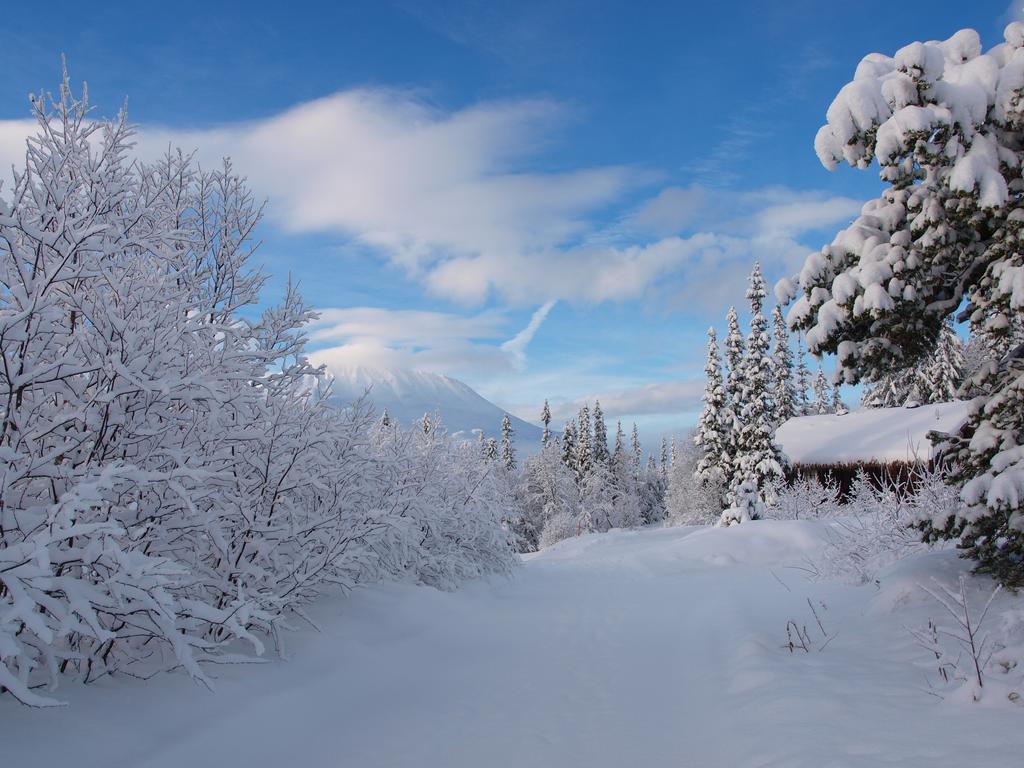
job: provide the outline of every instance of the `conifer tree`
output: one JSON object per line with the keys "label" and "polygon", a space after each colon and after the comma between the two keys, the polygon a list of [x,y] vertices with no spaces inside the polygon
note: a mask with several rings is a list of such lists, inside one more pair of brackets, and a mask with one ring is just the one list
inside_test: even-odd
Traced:
{"label": "conifer tree", "polygon": [[761,312],[766,291],[759,264],[755,261],[746,294],[751,306],[751,327],[742,364],[742,379],[738,382],[737,399],[740,416],[740,429],[736,441],[736,471],[732,479],[732,490],[734,495],[742,482],[752,482],[763,491],[768,481],[782,479],[784,458],[774,439],[775,425],[771,395],[772,385],[772,363],[769,354],[769,340],[767,320]]}
{"label": "conifer tree", "polygon": [[599,401],[595,400],[595,404],[593,414],[593,432],[594,436],[592,448],[593,463],[603,465],[609,464],[609,454],[607,434],[607,429],[602,408]]}
{"label": "conifer tree", "polygon": [[668,452],[668,445],[667,438],[663,436],[661,444],[660,453],[659,471],[662,479],[667,481],[668,473],[668,463],[669,459]]}
{"label": "conifer tree", "polygon": [[729,430],[731,425],[725,421],[725,393],[715,329],[711,326],[708,330],[708,348],[705,369],[706,384],[703,399],[704,404],[694,439],[699,452],[695,473],[700,482],[708,486],[725,487],[732,473],[729,450]]}
{"label": "conifer tree", "polygon": [[505,469],[512,473],[516,468],[516,462],[513,441],[513,434],[514,432],[509,415],[505,414],[502,421],[502,430],[501,449],[502,461]]}
{"label": "conifer tree", "polygon": [[726,466],[730,472],[727,481],[731,486],[737,465],[739,447],[738,443],[741,426],[741,418],[742,404],[740,400],[744,375],[743,368],[745,353],[745,346],[735,307],[730,307],[727,316],[728,330],[724,345],[724,355],[726,368],[725,397],[721,412],[722,423],[725,428],[726,452],[729,458]]}
{"label": "conifer tree", "polygon": [[575,449],[575,468],[580,481],[591,472],[593,461],[593,456],[591,444],[591,427],[589,407],[585,405],[579,410]]}
{"label": "conifer tree", "polygon": [[838,381],[833,381],[831,388],[829,409],[831,413],[836,414],[846,413],[848,409],[841,396],[841,383]]}
{"label": "conifer tree", "polygon": [[946,402],[956,399],[957,394],[964,377],[964,352],[963,345],[956,333],[951,320],[947,319],[942,328],[935,351],[921,371],[920,375],[922,404]]}
{"label": "conifer tree", "polygon": [[775,306],[772,314],[774,343],[772,353],[772,397],[774,406],[773,421],[778,425],[798,414],[798,400],[794,378],[794,366],[793,355],[789,342],[789,333],[780,306]]}
{"label": "conifer tree", "polygon": [[385,407],[382,414],[380,422],[382,427],[389,427],[391,424],[391,420],[387,408]]}
{"label": "conifer tree", "polygon": [[830,413],[831,400],[829,384],[822,368],[819,366],[813,385],[814,398],[813,409],[814,413],[819,415]]}
{"label": "conifer tree", "polygon": [[796,398],[795,407],[797,415],[808,415],[812,413],[812,403],[810,397],[812,389],[812,377],[806,362],[806,354],[802,334],[797,333],[797,361],[795,377],[795,388]]}
{"label": "conifer tree", "polygon": [[621,464],[625,464],[625,437],[621,420],[617,421],[614,449],[614,454],[613,454],[615,461]]}
{"label": "conifer tree", "polygon": [[677,444],[676,437],[674,433],[671,439],[670,454],[670,460],[669,467],[673,469],[676,465],[677,459]]}
{"label": "conifer tree", "polygon": [[544,448],[549,446],[551,439],[551,430],[550,432],[551,414],[548,401],[546,398],[543,405],[541,417],[541,421],[543,425],[543,431],[541,441]]}
{"label": "conifer tree", "polygon": [[576,472],[576,429],[573,421],[569,421],[564,424],[561,443],[562,453],[562,460],[566,467]]}
{"label": "conifer tree", "polygon": [[642,458],[642,448],[639,436],[637,424],[634,422],[632,426],[631,445],[633,459],[634,477],[638,478],[640,473]]}
{"label": "conifer tree", "polygon": [[490,462],[496,462],[499,457],[499,447],[495,438],[488,438],[486,441],[486,446],[484,454],[485,459]]}

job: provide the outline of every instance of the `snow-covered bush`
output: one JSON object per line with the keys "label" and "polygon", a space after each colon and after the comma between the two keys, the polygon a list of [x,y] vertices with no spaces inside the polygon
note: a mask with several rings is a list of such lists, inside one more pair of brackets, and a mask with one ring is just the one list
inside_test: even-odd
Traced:
{"label": "snow-covered bush", "polygon": [[766,508],[766,518],[790,520],[828,517],[837,514],[840,503],[840,489],[838,484],[829,477],[823,482],[816,477],[796,477],[790,485],[781,484],[775,487],[770,494],[772,501]]}
{"label": "snow-covered bush", "polygon": [[721,475],[717,473],[699,473],[698,464],[703,455],[701,449],[696,446],[693,439],[687,435],[681,441],[676,460],[668,469],[668,489],[666,495],[666,525],[699,525],[712,524],[717,521],[721,513],[721,501],[725,491]]}
{"label": "snow-covered bush", "polygon": [[302,326],[314,316],[291,287],[280,306],[252,316],[264,278],[249,266],[261,210],[229,164],[207,172],[179,152],[147,165],[130,158],[132,132],[123,115],[115,122],[92,122],[87,103],[73,98],[66,77],[58,97],[33,99],[39,134],[29,141],[25,168],[0,206],[0,477],[0,687],[30,706],[56,703],[35,690],[65,672],[89,681],[105,674],[177,667],[205,682],[202,664],[241,642],[258,654],[267,638],[278,639],[288,617],[330,586],[346,588],[378,578],[406,576],[444,588],[481,573],[508,570],[514,560],[500,522],[504,503],[480,462],[468,462],[463,449],[433,435],[376,443],[365,403],[338,411],[327,406],[322,373],[306,362]]}
{"label": "snow-covered bush", "polygon": [[[957,313],[970,320],[973,332],[1002,336],[1011,334],[1024,310],[1024,248],[1020,247],[1024,231],[1020,173],[1024,156],[1019,138],[1024,124],[1024,23],[1007,25],[1003,43],[983,53],[978,33],[964,29],[943,42],[911,43],[891,57],[875,53],[861,60],[853,81],[841,88],[814,143],[819,158],[830,170],[842,162],[865,169],[876,159],[886,188],[879,198],[867,203],[856,221],[819,252],[809,255],[796,281],[781,281],[775,292],[782,299],[800,296],[787,315],[790,326],[804,330],[812,353],[836,353],[841,374],[847,382],[872,381],[916,364],[933,350],[947,318]],[[966,510],[942,523],[924,526],[928,539],[957,538],[967,554],[1008,586],[1024,584],[1024,454],[1024,350],[1019,347],[1008,352],[996,373],[992,370],[962,434],[939,446],[945,460],[956,467],[950,478],[962,487]]]}
{"label": "snow-covered bush", "polygon": [[742,482],[734,491],[734,505],[722,511],[717,525],[725,527],[763,518],[765,511],[765,506],[762,500],[762,493],[754,480],[749,479]]}

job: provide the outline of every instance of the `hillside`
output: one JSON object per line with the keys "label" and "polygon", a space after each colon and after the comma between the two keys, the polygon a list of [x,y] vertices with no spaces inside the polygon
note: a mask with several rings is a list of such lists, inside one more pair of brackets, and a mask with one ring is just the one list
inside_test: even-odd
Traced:
{"label": "hillside", "polygon": [[[367,392],[379,414],[386,408],[390,416],[406,427],[421,419],[425,413],[440,413],[443,424],[450,434],[459,437],[472,438],[475,430],[482,430],[486,436],[499,437],[502,419],[506,412],[480,395],[465,383],[447,376],[416,370],[354,366],[331,371],[334,377],[332,401],[339,404],[347,404]],[[540,439],[542,429],[511,415],[517,443],[522,446],[535,445]]]}

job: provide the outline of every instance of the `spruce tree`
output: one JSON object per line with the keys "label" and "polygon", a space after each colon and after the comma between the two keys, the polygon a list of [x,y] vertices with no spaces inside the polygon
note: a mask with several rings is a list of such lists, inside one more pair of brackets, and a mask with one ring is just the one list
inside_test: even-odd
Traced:
{"label": "spruce tree", "polygon": [[562,453],[562,460],[566,467],[576,473],[576,430],[573,421],[569,421],[564,424],[561,443]]}
{"label": "spruce tree", "polygon": [[841,396],[841,383],[838,381],[834,381],[831,388],[829,409],[832,414],[841,414],[849,411]]}
{"label": "spruce tree", "polygon": [[745,346],[735,307],[730,307],[727,316],[727,334],[724,345],[724,356],[726,369],[725,392],[725,401],[721,410],[723,423],[725,427],[726,451],[728,458],[727,466],[730,474],[726,479],[731,488],[738,464],[739,438],[741,427],[741,418],[742,404],[740,400],[744,374],[743,365],[745,354]]}
{"label": "spruce tree", "polygon": [[512,473],[516,468],[516,462],[513,441],[513,434],[514,432],[509,414],[505,414],[502,421],[501,434],[502,432],[501,445],[501,451],[502,461],[505,469]]}
{"label": "spruce tree", "polygon": [[667,480],[668,474],[668,463],[669,459],[668,452],[668,445],[667,438],[663,437],[661,443],[659,469],[660,475],[663,480]]}
{"label": "spruce tree", "polygon": [[963,345],[956,333],[951,320],[947,320],[943,325],[934,353],[920,372],[922,403],[927,404],[955,400],[964,376],[964,354]]}
{"label": "spruce tree", "polygon": [[543,431],[541,440],[543,448],[547,448],[550,443],[551,439],[550,422],[551,424],[551,414],[548,401],[549,400],[545,399],[542,410],[541,417],[541,421],[543,425]]}
{"label": "spruce tree", "polygon": [[591,427],[589,406],[585,405],[579,410],[575,450],[575,467],[578,477],[581,481],[586,476],[590,474],[593,463],[593,456],[591,444]]}
{"label": "spruce tree", "polygon": [[774,343],[772,353],[772,397],[774,405],[773,421],[778,425],[798,414],[798,397],[794,380],[794,366],[793,355],[789,342],[789,333],[780,307],[776,305],[772,314]]}
{"label": "spruce tree", "polygon": [[725,487],[732,473],[729,450],[729,430],[731,425],[725,421],[726,394],[723,380],[715,330],[712,326],[708,331],[707,361],[704,369],[706,381],[703,399],[704,404],[694,439],[699,455],[695,471],[698,480],[706,486]]}
{"label": "spruce tree", "polygon": [[797,333],[797,363],[795,377],[795,392],[796,396],[795,407],[796,415],[808,415],[812,413],[812,405],[810,397],[812,386],[811,374],[806,362],[806,352],[804,347],[802,334]]}
{"label": "spruce tree", "polygon": [[734,495],[742,482],[753,482],[762,493],[768,481],[782,479],[784,458],[774,439],[775,424],[772,399],[772,363],[769,353],[769,340],[767,320],[761,312],[766,291],[759,264],[755,261],[746,294],[751,306],[751,327],[742,364],[742,377],[739,382],[736,396],[740,411],[740,429],[736,441],[736,471],[732,479],[732,491]]}
{"label": "spruce tree", "polygon": [[821,367],[819,366],[813,385],[814,398],[813,409],[814,413],[820,415],[830,413],[831,403],[831,395],[828,380]]}
{"label": "spruce tree", "polygon": [[634,422],[632,426],[631,446],[632,450],[633,458],[634,477],[639,479],[642,459],[642,448],[639,436],[637,424]]}
{"label": "spruce tree", "polygon": [[389,427],[391,424],[391,420],[387,408],[385,407],[382,414],[380,422],[382,427]]}
{"label": "spruce tree", "polygon": [[607,434],[607,429],[602,408],[599,401],[595,400],[595,404],[593,414],[593,432],[594,436],[592,449],[593,463],[605,466],[609,464],[609,452]]}
{"label": "spruce tree", "polygon": [[625,464],[625,437],[621,420],[618,420],[617,422],[613,457],[618,464]]}
{"label": "spruce tree", "polygon": [[669,465],[670,469],[676,467],[677,458],[678,454],[677,447],[676,435],[673,434],[671,439],[670,454],[670,460]]}
{"label": "spruce tree", "polygon": [[486,460],[490,462],[496,462],[499,457],[499,447],[497,441],[493,438],[487,438],[484,455]]}

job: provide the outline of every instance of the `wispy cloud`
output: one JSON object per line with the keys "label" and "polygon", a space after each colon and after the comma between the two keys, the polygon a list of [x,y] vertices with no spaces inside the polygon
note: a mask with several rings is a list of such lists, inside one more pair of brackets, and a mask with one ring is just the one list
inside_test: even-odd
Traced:
{"label": "wispy cloud", "polygon": [[523,370],[526,366],[526,347],[530,343],[556,302],[554,300],[550,300],[537,309],[533,314],[527,326],[513,337],[501,345],[501,349],[511,356],[518,370]]}

